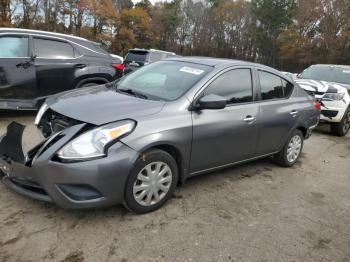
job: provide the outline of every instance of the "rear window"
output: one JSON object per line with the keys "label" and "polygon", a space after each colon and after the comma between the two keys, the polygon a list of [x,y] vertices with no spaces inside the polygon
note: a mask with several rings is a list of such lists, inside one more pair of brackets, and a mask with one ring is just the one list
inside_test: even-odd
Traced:
{"label": "rear window", "polygon": [[74,51],[73,47],[69,44],[65,42],[52,40],[38,38],[34,38],[34,42],[35,54],[40,58],[52,58],[57,59],[74,58]]}
{"label": "rear window", "polygon": [[130,51],[127,55],[125,59],[126,62],[133,62],[131,61],[139,62],[143,62],[147,61],[148,57],[148,52],[140,51]]}
{"label": "rear window", "polygon": [[95,50],[96,51],[103,54],[107,54],[105,55],[110,54],[105,50],[105,46],[103,44],[97,43],[93,43],[93,46]]}

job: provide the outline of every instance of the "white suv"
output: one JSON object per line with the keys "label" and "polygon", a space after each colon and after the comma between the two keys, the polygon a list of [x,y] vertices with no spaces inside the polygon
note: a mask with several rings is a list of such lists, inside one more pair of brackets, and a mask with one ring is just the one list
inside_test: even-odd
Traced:
{"label": "white suv", "polygon": [[331,123],[331,133],[338,136],[344,136],[349,132],[350,126],[350,66],[334,65],[313,65],[303,71],[295,81],[308,93],[314,96],[317,100],[321,102],[322,107],[321,114],[321,120]]}

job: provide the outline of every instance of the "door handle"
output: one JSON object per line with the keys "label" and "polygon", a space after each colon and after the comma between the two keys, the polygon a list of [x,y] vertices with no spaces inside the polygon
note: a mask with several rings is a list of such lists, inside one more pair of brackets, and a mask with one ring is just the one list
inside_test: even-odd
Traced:
{"label": "door handle", "polygon": [[290,114],[292,117],[296,117],[298,113],[298,111],[294,110],[293,109],[290,113]]}
{"label": "door handle", "polygon": [[86,67],[86,64],[78,64],[74,66],[76,67],[74,68],[77,68],[82,69]]}
{"label": "door handle", "polygon": [[250,124],[256,121],[256,117],[248,115],[247,117],[243,119],[244,121]]}
{"label": "door handle", "polygon": [[19,68],[21,67],[25,69],[29,68],[32,64],[30,61],[26,61],[28,62],[24,62],[22,63],[16,64],[16,67]]}

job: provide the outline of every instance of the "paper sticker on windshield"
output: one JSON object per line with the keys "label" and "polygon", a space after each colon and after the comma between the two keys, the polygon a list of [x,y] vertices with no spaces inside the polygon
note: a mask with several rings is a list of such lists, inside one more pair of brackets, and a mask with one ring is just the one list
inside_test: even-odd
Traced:
{"label": "paper sticker on windshield", "polygon": [[343,70],[343,73],[346,73],[350,74],[350,70]]}
{"label": "paper sticker on windshield", "polygon": [[199,75],[203,73],[204,71],[205,70],[195,69],[197,68],[188,67],[184,66],[186,67],[183,67],[179,70],[182,72],[191,73],[189,74]]}

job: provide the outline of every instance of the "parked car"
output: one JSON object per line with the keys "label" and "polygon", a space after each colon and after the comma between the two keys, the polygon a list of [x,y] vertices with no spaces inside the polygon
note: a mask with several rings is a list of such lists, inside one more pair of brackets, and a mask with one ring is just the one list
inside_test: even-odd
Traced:
{"label": "parked car", "polygon": [[125,58],[124,64],[125,68],[125,74],[129,73],[145,65],[159,61],[163,59],[177,57],[176,53],[159,50],[153,49],[141,49],[138,48],[134,49],[130,49],[127,54]]}
{"label": "parked car", "polygon": [[24,127],[16,123],[9,124],[7,133],[2,139],[0,145],[0,165],[5,175],[3,182],[15,191],[33,198],[54,202],[65,208],[92,208],[122,203],[129,209],[138,213],[150,212],[162,206],[171,196],[176,185],[190,177],[233,165],[271,156],[282,166],[289,167],[296,163],[302,151],[304,139],[308,138],[319,119],[318,104],[300,88],[278,71],[262,65],[239,61],[191,57],[173,59],[157,62],[142,68],[118,81],[114,87],[92,87],[68,92],[48,99],[39,110],[35,122],[46,138],[43,142],[35,147],[24,157],[21,145],[21,138]]}
{"label": "parked car", "polygon": [[32,30],[0,28],[0,109],[18,109],[22,110],[37,109],[46,97],[64,91],[92,85],[101,84],[113,81],[122,76],[124,67],[120,59],[113,57],[100,47],[98,43],[92,42],[82,38],[68,35]]}
{"label": "parked car", "polygon": [[344,136],[349,132],[350,126],[350,66],[334,65],[314,65],[304,70],[298,77],[300,78],[296,82],[310,94],[320,101],[322,106],[321,115],[321,120],[330,123],[331,127],[331,133],[338,136]]}

